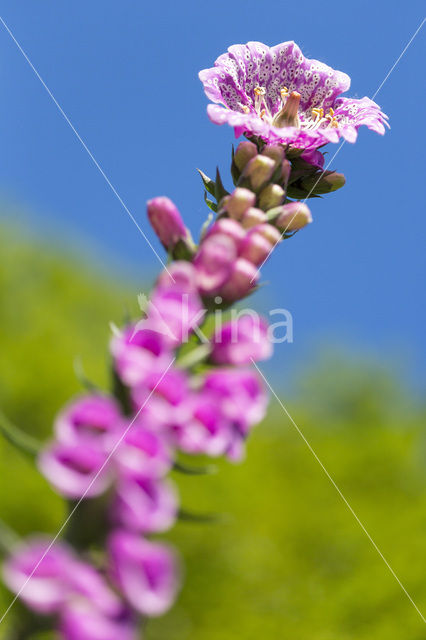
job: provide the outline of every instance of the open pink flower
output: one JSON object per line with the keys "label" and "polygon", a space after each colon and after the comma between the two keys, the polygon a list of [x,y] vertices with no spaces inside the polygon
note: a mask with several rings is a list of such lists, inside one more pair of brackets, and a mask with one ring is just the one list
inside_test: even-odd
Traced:
{"label": "open pink flower", "polygon": [[177,495],[173,485],[165,480],[129,476],[121,478],[117,484],[115,500],[113,506],[113,518],[118,525],[136,532],[145,533],[159,533],[168,530],[174,523],[177,517],[178,503]]}
{"label": "open pink flower", "polygon": [[61,495],[73,499],[100,495],[110,483],[111,479],[109,464],[105,464],[107,459],[106,455],[100,448],[81,443],[77,445],[55,442],[42,451],[38,461],[40,470],[50,483]]}
{"label": "open pink flower", "polygon": [[70,567],[73,561],[73,555],[66,545],[59,543],[52,546],[49,540],[42,538],[35,538],[24,543],[17,548],[6,562],[3,570],[5,583],[13,593],[19,594],[21,598],[30,609],[41,614],[49,614],[57,612],[66,600],[68,592],[68,583],[67,579]]}
{"label": "open pink flower", "polygon": [[293,41],[269,47],[259,42],[249,42],[245,45],[233,45],[216,60],[214,67],[200,72],[199,76],[203,84],[206,95],[215,103],[208,106],[208,114],[211,121],[217,124],[229,123],[234,128],[237,137],[243,133],[259,137],[268,142],[287,144],[299,149],[315,149],[329,142],[337,142],[342,135],[349,142],[355,142],[359,126],[364,125],[380,134],[384,133],[387,116],[382,113],[378,105],[368,98],[356,99],[338,97],[350,88],[350,79],[348,75],[336,70],[317,60],[305,58],[300,49]]}
{"label": "open pink flower", "polygon": [[93,394],[80,397],[70,403],[60,412],[55,422],[55,433],[58,440],[64,444],[79,444],[84,443],[94,446],[100,446],[106,451],[114,434],[119,434],[123,426],[123,417],[115,400],[110,397],[98,394]]}
{"label": "open pink flower", "polygon": [[132,613],[127,609],[123,607],[121,612],[116,615],[108,615],[98,610],[90,601],[82,600],[68,602],[61,613],[60,622],[60,631],[62,640],[138,640],[140,634],[137,628],[138,625]]}
{"label": "open pink flower", "polygon": [[150,617],[163,615],[172,605],[175,599],[179,584],[179,576],[177,559],[174,553],[169,547],[162,544],[151,542],[132,533],[123,530],[119,530],[110,535],[109,546],[111,565],[111,576],[131,606],[141,614]]}
{"label": "open pink flower", "polygon": [[263,360],[269,358],[272,354],[272,345],[268,335],[268,323],[257,315],[242,315],[242,316],[224,324],[221,328],[216,331],[213,337],[212,342],[213,348],[211,356],[214,363],[221,364],[232,364],[237,365],[246,364],[250,364],[252,360]]}

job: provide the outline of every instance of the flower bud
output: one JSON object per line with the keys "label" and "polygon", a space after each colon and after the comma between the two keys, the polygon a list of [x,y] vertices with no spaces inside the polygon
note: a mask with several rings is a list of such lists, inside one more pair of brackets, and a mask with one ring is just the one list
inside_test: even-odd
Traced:
{"label": "flower bud", "polygon": [[237,251],[245,235],[244,230],[240,224],[236,221],[232,219],[228,218],[221,218],[216,221],[208,231],[206,235],[205,239],[216,234],[223,234],[227,236],[233,240]]}
{"label": "flower bud", "polygon": [[234,241],[229,236],[222,233],[218,233],[209,236],[201,244],[198,252],[194,259],[194,263],[197,273],[197,283],[201,293],[209,295],[216,293],[228,280],[232,272],[237,255],[237,250]]}
{"label": "flower bud", "polygon": [[322,173],[317,173],[305,177],[301,179],[301,186],[310,194],[318,195],[328,193],[336,190],[344,186],[346,180],[343,174],[332,171],[326,171]]}
{"label": "flower bud", "polygon": [[244,298],[255,286],[259,275],[255,266],[249,261],[239,257],[235,262],[231,274],[226,283],[220,290],[219,294],[225,301],[232,302]]}
{"label": "flower bud", "polygon": [[265,212],[260,209],[252,207],[244,215],[241,220],[241,224],[244,229],[248,229],[252,227],[260,224],[267,221],[267,217]]}
{"label": "flower bud", "polygon": [[257,266],[263,263],[270,253],[273,246],[270,241],[257,231],[255,226],[248,234],[242,245],[240,251],[240,256]]}
{"label": "flower bud", "polygon": [[257,146],[253,143],[249,141],[242,141],[238,146],[234,154],[234,163],[240,173],[242,172],[250,160],[255,157],[258,153]]}
{"label": "flower bud", "polygon": [[284,159],[282,163],[281,174],[281,182],[284,186],[286,188],[288,183],[291,171],[291,164],[288,159]]}
{"label": "flower bud", "polygon": [[147,203],[147,207],[148,217],[153,228],[164,247],[167,251],[173,251],[179,243],[189,248],[193,245],[189,231],[185,226],[179,211],[172,201],[168,198],[163,196],[154,198]]}
{"label": "flower bud", "polygon": [[311,213],[307,205],[302,202],[292,202],[280,207],[281,211],[274,222],[277,228],[283,232],[290,231],[296,231],[303,228],[303,227],[312,222],[312,218]]}
{"label": "flower bud", "polygon": [[230,217],[236,220],[240,220],[243,215],[250,207],[254,206],[256,201],[256,197],[254,193],[248,189],[237,187],[226,199],[224,207]]}
{"label": "flower bud", "polygon": [[274,160],[277,165],[283,162],[284,156],[284,149],[282,145],[269,144],[264,147],[262,151],[262,155],[264,155]]}
{"label": "flower bud", "polygon": [[268,184],[261,192],[259,196],[259,204],[260,208],[266,211],[281,204],[283,202],[285,194],[283,188],[276,184]]}
{"label": "flower bud", "polygon": [[255,229],[255,231],[260,234],[270,242],[273,247],[281,240],[282,236],[278,229],[268,223],[264,223],[259,225]]}
{"label": "flower bud", "polygon": [[245,168],[243,173],[244,177],[248,178],[253,190],[257,192],[262,187],[270,180],[275,169],[275,161],[266,156],[258,155],[256,157],[252,158]]}

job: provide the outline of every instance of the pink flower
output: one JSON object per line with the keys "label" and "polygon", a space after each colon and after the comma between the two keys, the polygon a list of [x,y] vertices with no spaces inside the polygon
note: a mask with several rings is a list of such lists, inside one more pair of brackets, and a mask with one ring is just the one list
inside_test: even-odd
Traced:
{"label": "pink flower", "polygon": [[55,431],[57,439],[63,444],[76,445],[83,442],[96,447],[100,444],[102,449],[107,449],[112,435],[120,432],[123,427],[123,417],[116,402],[113,398],[97,394],[80,397],[68,404],[57,417],[55,423]]}
{"label": "pink flower", "polygon": [[5,563],[3,572],[5,582],[9,589],[18,595],[30,609],[41,614],[52,614],[59,610],[67,598],[69,568],[73,561],[73,556],[67,546],[57,543],[49,549],[50,541],[42,538],[35,538],[18,547]]}
{"label": "pink flower", "polygon": [[151,542],[136,535],[123,530],[119,530],[110,535],[109,544],[112,577],[115,582],[131,606],[142,615],[153,617],[162,615],[172,606],[177,593],[179,582],[179,575],[177,558],[170,548],[162,544]]}
{"label": "pink flower", "polygon": [[114,366],[117,373],[124,384],[131,387],[145,382],[147,376],[156,371],[161,372],[165,371],[172,358],[171,351],[163,334],[148,327],[144,320],[136,326],[130,326],[118,335],[113,336],[110,347],[114,360]]}
{"label": "pink flower", "polygon": [[56,442],[44,449],[40,455],[38,462],[40,470],[50,483],[61,495],[73,499],[77,499],[83,496],[90,497],[101,495],[111,481],[110,466],[105,464],[106,456],[100,448],[96,448],[87,444],[71,445]]}
{"label": "pink flower", "polygon": [[67,603],[62,612],[60,618],[60,631],[62,640],[138,640],[140,634],[137,628],[138,626],[133,614],[123,607],[120,614],[112,616],[103,613],[93,606],[91,602],[83,600],[77,600]]}
{"label": "pink flower", "polygon": [[5,581],[9,588],[20,596],[29,608],[38,613],[46,615],[60,612],[72,602],[86,602],[101,615],[110,616],[120,616],[123,610],[123,603],[107,584],[101,574],[89,564],[80,560],[68,546],[62,542],[52,542],[43,538],[34,538],[19,546],[5,563],[4,572]]}
{"label": "pink flower", "polygon": [[172,251],[180,241],[188,246],[192,242],[188,230],[184,224],[181,216],[177,208],[169,198],[163,196],[154,198],[147,203],[147,207],[148,217],[153,228],[163,245],[167,251]]}
{"label": "pink flower", "polygon": [[[223,419],[227,421],[231,428],[231,436],[227,449],[227,455],[232,459],[237,460],[241,459],[244,449],[243,445],[252,427],[262,420],[266,412],[267,400],[267,395],[258,376],[251,369],[218,369],[210,372],[205,376],[203,391],[213,395],[216,399],[216,405],[220,406]],[[244,406],[244,411],[240,410]]]}
{"label": "pink flower", "polygon": [[172,416],[169,426],[177,447],[190,454],[203,454],[214,457],[225,455],[235,460],[242,457],[245,440],[251,428],[263,418],[266,409],[267,397],[257,375],[249,369],[216,369],[206,374],[200,388],[192,393]]}
{"label": "pink flower", "polygon": [[116,524],[130,530],[142,533],[157,533],[166,531],[173,525],[177,517],[178,503],[177,495],[173,485],[169,481],[138,477],[124,476],[119,481],[116,488],[116,494],[113,506],[113,517]]}
{"label": "pink flower", "polygon": [[359,127],[363,125],[383,135],[387,117],[380,110],[379,106],[368,98],[356,99],[338,97],[341,93],[348,90],[350,85],[349,76],[318,61],[305,58],[300,49],[294,42],[288,41],[270,48],[259,42],[249,42],[245,45],[233,45],[216,60],[214,67],[200,72],[199,76],[203,84],[206,95],[215,103],[208,106],[208,114],[211,121],[217,124],[229,123],[234,129],[237,137],[243,133],[259,137],[268,142],[287,144],[300,149],[315,149],[329,142],[337,142],[342,135],[349,142],[355,142]]}
{"label": "pink flower", "polygon": [[114,461],[120,475],[157,479],[166,475],[173,465],[173,456],[171,448],[159,430],[155,415],[151,417],[142,415],[133,424],[116,450],[114,456]]}
{"label": "pink flower", "polygon": [[202,389],[188,397],[180,411],[173,415],[170,427],[177,447],[188,454],[203,454],[213,457],[221,456],[226,454],[233,438],[233,429],[228,419],[223,414],[220,399],[216,394]]}
{"label": "pink flower", "polygon": [[174,347],[188,340],[190,334],[203,321],[205,313],[197,287],[197,274],[193,265],[189,262],[177,261],[169,264],[168,273],[164,272],[157,281],[146,310],[147,318],[144,326],[148,328],[162,333],[166,342]]}
{"label": "pink flower", "polygon": [[228,234],[222,233],[213,233],[202,242],[194,260],[194,265],[196,268],[198,286],[201,293],[205,295],[213,295],[221,289],[229,279],[233,270],[235,261],[237,257],[237,247],[233,239]]}
{"label": "pink flower", "polygon": [[213,347],[211,358],[216,364],[232,364],[237,365],[248,364],[253,360],[264,360],[268,358],[272,355],[272,345],[268,337],[268,325],[266,321],[258,316],[244,315],[242,317],[233,320],[223,325],[214,335],[212,342]]}
{"label": "pink flower", "polygon": [[258,270],[253,263],[241,257],[234,262],[230,275],[227,280],[217,293],[227,302],[233,302],[241,299],[247,296],[255,287],[259,278],[259,274]]}

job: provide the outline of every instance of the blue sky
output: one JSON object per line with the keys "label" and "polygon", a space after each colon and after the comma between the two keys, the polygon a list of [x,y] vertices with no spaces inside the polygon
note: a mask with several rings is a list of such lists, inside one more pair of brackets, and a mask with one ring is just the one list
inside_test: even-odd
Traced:
{"label": "blue sky", "polygon": [[[96,0],[68,3],[46,0],[42,2],[4,0],[1,5],[1,15],[150,240],[161,250],[145,218],[145,201],[154,195],[166,194],[175,200],[195,234],[207,215],[195,166],[212,175],[218,163],[226,178],[233,133],[229,128],[210,125],[205,112],[207,102],[196,74],[209,65],[231,44],[259,40],[271,45],[294,38],[304,52],[348,73],[353,80],[348,96],[373,95],[423,19],[423,4],[416,2],[298,3],[244,0],[205,2],[156,2]],[[389,115],[392,128],[384,137],[362,130],[356,145],[345,144],[331,167],[346,174],[348,183],[343,190],[311,203],[315,222],[274,253],[262,276],[271,286],[259,294],[260,307],[286,307],[294,316],[294,344],[279,347],[275,362],[284,377],[290,376],[296,362],[309,361],[317,344],[329,343],[347,345],[356,353],[371,353],[392,370],[401,367],[423,385],[426,375],[426,351],[424,289],[426,224],[423,201],[424,94],[425,25],[375,98]],[[0,24],[0,143],[0,198],[26,213],[22,220],[42,235],[96,247],[96,260],[110,268],[122,270],[143,283],[158,268],[155,257],[57,109],[4,28]]]}

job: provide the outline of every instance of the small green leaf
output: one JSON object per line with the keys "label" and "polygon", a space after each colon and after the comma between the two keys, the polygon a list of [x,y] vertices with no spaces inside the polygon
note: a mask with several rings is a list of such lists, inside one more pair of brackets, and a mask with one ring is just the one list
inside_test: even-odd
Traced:
{"label": "small green leaf", "polygon": [[197,169],[200,175],[203,182],[205,188],[207,192],[211,194],[213,196],[215,196],[216,190],[216,183],[203,172],[199,169]]}
{"label": "small green leaf", "polygon": [[33,458],[37,455],[41,448],[41,443],[28,434],[24,432],[19,428],[10,422],[8,418],[0,411],[0,432],[8,442],[17,448],[17,449]]}
{"label": "small green leaf", "polygon": [[212,211],[216,213],[217,211],[217,204],[215,203],[211,200],[207,198],[207,194],[205,191],[204,196],[204,198],[207,205]]}
{"label": "small green leaf", "polygon": [[224,188],[220,174],[219,169],[218,167],[216,170],[216,178],[215,191],[214,195],[218,203],[221,201],[224,196],[229,195],[229,192]]}

